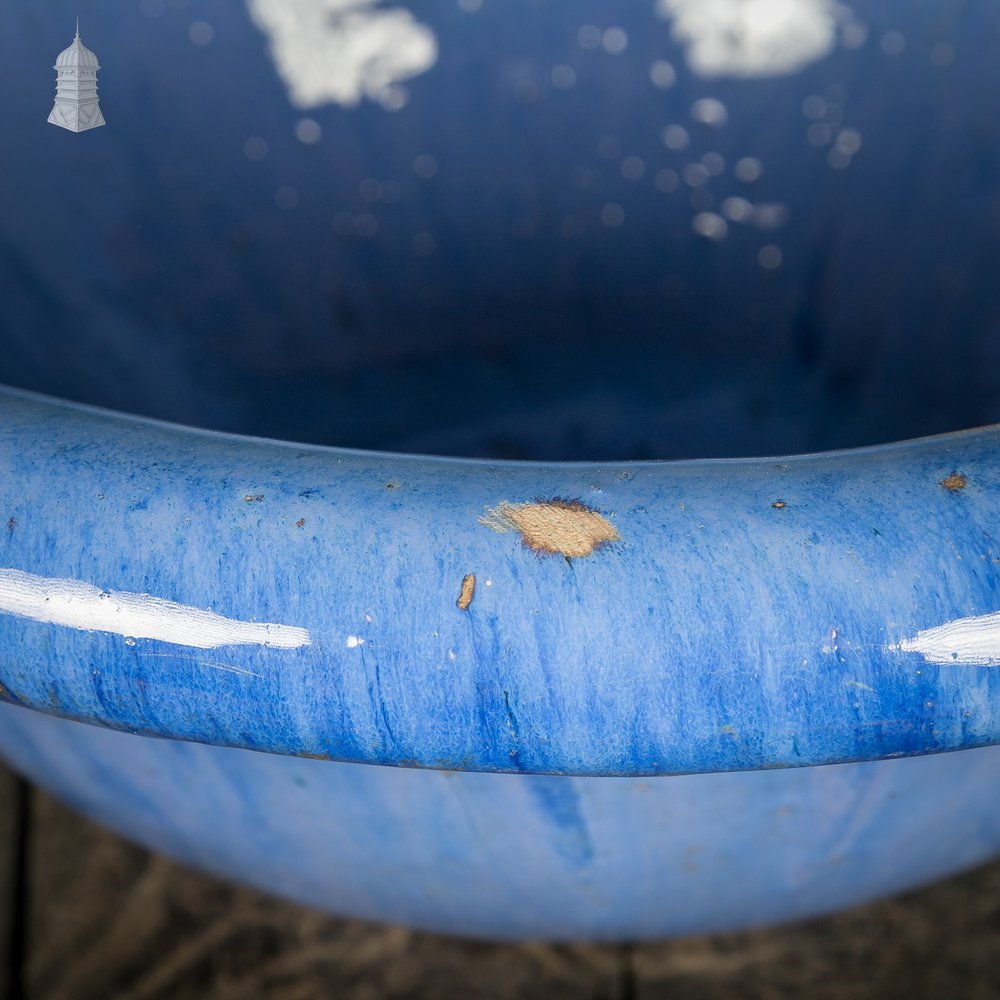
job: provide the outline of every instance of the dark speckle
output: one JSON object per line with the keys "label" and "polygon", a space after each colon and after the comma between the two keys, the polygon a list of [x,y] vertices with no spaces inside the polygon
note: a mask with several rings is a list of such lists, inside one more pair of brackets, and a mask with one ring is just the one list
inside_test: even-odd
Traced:
{"label": "dark speckle", "polygon": [[305,522],[305,518],[299,518],[295,523],[296,527],[300,528],[300,529],[304,527]]}
{"label": "dark speckle", "polygon": [[263,501],[264,497],[262,494],[248,494],[243,497],[245,502],[251,503],[252,502],[259,502]]}
{"label": "dark speckle", "polygon": [[950,492],[957,492],[963,490],[967,485],[968,480],[964,474],[957,472],[953,472],[944,478],[940,483],[942,487]]}
{"label": "dark speckle", "polygon": [[775,501],[771,504],[772,508],[777,509],[783,509],[788,506],[787,502],[779,499]]}
{"label": "dark speckle", "polygon": [[391,480],[385,483],[385,490],[391,490],[399,488],[401,484],[395,480]]}
{"label": "dark speckle", "polygon": [[7,527],[8,535],[12,535],[17,525],[17,519],[13,516],[9,516],[7,523]]}

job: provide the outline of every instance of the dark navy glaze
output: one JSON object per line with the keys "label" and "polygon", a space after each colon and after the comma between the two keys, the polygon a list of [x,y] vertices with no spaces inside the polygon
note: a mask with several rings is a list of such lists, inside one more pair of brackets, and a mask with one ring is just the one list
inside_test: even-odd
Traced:
{"label": "dark navy glaze", "polygon": [[[1000,510],[999,432],[991,429],[856,452],[771,460],[589,465],[474,462],[310,448],[189,431],[4,392],[0,425],[0,513],[17,520],[4,543],[4,566],[50,578],[82,580],[107,590],[145,593],[244,620],[282,623],[308,629],[313,642],[299,650],[235,645],[206,650],[0,615],[0,683],[21,702],[47,712],[133,731],[282,753],[323,755],[340,760],[457,769],[591,774],[655,774],[831,763],[974,747],[1000,740],[1000,672],[988,665],[936,664],[894,647],[929,627],[1000,609],[1000,551],[994,533]],[[555,497],[579,499],[612,522],[620,537],[577,559],[531,550],[515,531],[500,535],[479,520],[490,507]],[[478,584],[467,611],[456,606],[464,575],[472,573]],[[963,488],[950,490],[941,483],[956,470],[966,477]]]}
{"label": "dark navy glaze", "polygon": [[[859,49],[840,44],[796,73],[766,78],[700,77],[652,2],[625,0],[489,0],[471,14],[447,0],[406,8],[437,40],[435,65],[404,82],[410,102],[390,113],[373,100],[297,109],[244,0],[110,5],[13,0],[0,10],[0,35],[9,41],[0,71],[8,116],[0,156],[0,288],[3,322],[0,382],[97,405],[215,429],[348,447],[531,459],[663,458],[796,453],[915,437],[1000,421],[1000,286],[990,279],[995,253],[1000,141],[990,97],[1000,89],[1000,13],[996,1],[847,4],[868,35]],[[82,37],[100,58],[99,91],[108,126],[76,136],[47,124],[55,54],[70,41],[78,13]],[[691,224],[706,196],[717,214],[729,196],[780,209],[776,228],[732,220],[721,242],[696,236]],[[618,55],[580,46],[577,33],[586,26],[626,30],[629,47]],[[844,170],[827,162],[840,128],[859,134],[861,146]],[[691,105],[704,97],[722,101],[728,118],[720,128],[692,121]],[[683,176],[708,153],[723,157],[723,172],[695,188]],[[649,78],[655,60],[669,60],[677,82],[664,91]],[[689,146],[672,151],[660,136],[671,123],[687,129]],[[192,45],[189,26],[200,19],[214,26],[211,45]],[[750,155],[763,165],[757,181],[740,181],[735,164]],[[323,133],[315,145],[295,138],[301,118],[314,120]],[[780,269],[762,269],[757,253],[771,243],[783,253]],[[880,43],[893,30],[906,39],[902,53],[886,55]],[[558,65],[574,70],[574,86],[562,91],[551,79]],[[831,139],[814,146],[808,130],[829,119]],[[621,173],[629,156],[642,160],[643,176],[631,181]],[[679,175],[677,191],[656,188],[660,169]],[[803,113],[810,97],[828,108],[818,124]],[[432,156],[438,171],[427,178],[414,170],[418,157]],[[294,188],[299,202],[284,210],[275,200],[280,189]],[[244,155],[249,138],[268,144],[262,161]],[[619,227],[600,221],[609,203],[625,212]]]}

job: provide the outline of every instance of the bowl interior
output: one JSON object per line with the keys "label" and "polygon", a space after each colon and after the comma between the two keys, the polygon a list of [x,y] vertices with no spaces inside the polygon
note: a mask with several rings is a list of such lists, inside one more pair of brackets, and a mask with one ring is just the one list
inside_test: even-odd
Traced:
{"label": "bowl interior", "polygon": [[[0,381],[113,408],[226,430],[355,447],[511,458],[614,459],[778,453],[850,446],[1000,421],[1000,285],[994,274],[1000,222],[1000,125],[988,95],[1000,91],[1000,13],[989,2],[856,5],[817,0],[611,2],[607,0],[447,0],[419,7],[362,0],[142,0],[118,5],[14,0],[0,10],[6,119],[0,155]],[[71,43],[77,12],[82,40],[99,57],[98,88],[106,126],[76,133],[49,124],[57,54]]]}

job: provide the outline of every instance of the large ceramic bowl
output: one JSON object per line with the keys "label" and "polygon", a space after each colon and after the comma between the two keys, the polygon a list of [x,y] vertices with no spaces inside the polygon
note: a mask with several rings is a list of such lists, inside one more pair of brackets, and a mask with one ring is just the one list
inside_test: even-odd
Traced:
{"label": "large ceramic bowl", "polygon": [[[1000,850],[1000,430],[966,430],[1000,418],[1000,129],[987,96],[1000,84],[1000,21],[991,3],[852,6],[823,0],[496,3],[462,0],[409,9],[359,0],[249,0],[244,4],[151,0],[79,11],[81,43],[72,42],[76,5],[17,1],[2,8],[4,137],[0,150],[0,380],[15,387],[0,394],[0,752],[19,771],[127,835],[193,863],[335,911],[469,934],[623,939],[788,919],[871,899],[979,862]],[[104,125],[75,132],[74,93],[93,95],[94,67]]]}

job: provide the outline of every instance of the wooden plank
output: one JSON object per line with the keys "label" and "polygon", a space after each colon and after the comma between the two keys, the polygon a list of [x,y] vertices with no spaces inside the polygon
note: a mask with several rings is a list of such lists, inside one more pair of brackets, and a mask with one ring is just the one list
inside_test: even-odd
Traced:
{"label": "wooden plank", "polygon": [[670,996],[696,996],[701,1000],[728,1000],[732,997],[808,997],[812,1000],[840,1000],[877,997],[905,998],[958,997],[983,1000],[1000,996],[1000,862],[996,862],[916,892],[819,920],[767,930],[642,945],[633,954],[636,1000],[650,1000]]}
{"label": "wooden plank", "polygon": [[16,912],[19,902],[17,889],[19,880],[20,852],[19,847],[21,802],[22,792],[19,781],[9,770],[0,764],[0,1000],[10,1000],[16,991],[16,977],[13,963],[17,957],[13,954],[17,944],[14,938]]}
{"label": "wooden plank", "polygon": [[132,845],[69,812],[46,795],[38,794],[33,814],[30,945],[27,995],[40,1000],[160,1000],[200,1000],[209,995],[215,1000],[311,1000],[322,997],[355,1000],[440,998],[471,1000],[555,1000],[584,997],[615,999],[621,996],[621,950],[612,946],[528,944],[516,945],[469,942],[356,921],[337,919],[202,875]]}
{"label": "wooden plank", "polygon": [[804,996],[827,998],[962,996],[963,1000],[1000,996],[1000,862],[915,893],[825,919],[777,929],[618,948],[613,946],[475,943],[333,918],[194,872],[134,846],[75,816],[41,793],[32,814],[30,957],[27,972],[27,995],[40,1000],[151,1000],[211,997],[215,1000],[306,1000],[333,995],[344,1000],[426,1000],[591,997],[606,1000],[652,1000],[673,995],[704,998]]}

